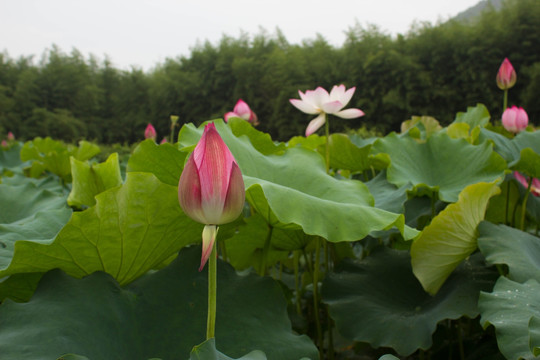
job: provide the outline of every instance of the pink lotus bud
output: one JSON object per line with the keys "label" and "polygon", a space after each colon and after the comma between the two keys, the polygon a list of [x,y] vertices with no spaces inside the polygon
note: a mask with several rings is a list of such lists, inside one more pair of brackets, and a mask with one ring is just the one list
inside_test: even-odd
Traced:
{"label": "pink lotus bud", "polygon": [[157,136],[156,130],[155,129],[152,124],[149,123],[146,128],[144,133],[145,139],[151,139],[155,140]]}
{"label": "pink lotus bud", "polygon": [[8,144],[6,140],[2,140],[1,142],[1,146],[4,148],[7,148],[8,146]]}
{"label": "pink lotus bud", "polygon": [[167,138],[164,137],[161,141],[160,144],[168,143],[167,142]]}
{"label": "pink lotus bud", "polygon": [[14,141],[15,139],[15,138],[14,134],[10,131],[11,132],[8,132],[7,136],[7,140],[10,141]]}
{"label": "pink lotus bud", "polygon": [[[213,226],[232,222],[241,214],[245,200],[245,189],[241,171],[233,156],[216,129],[214,124],[210,123],[205,127],[202,137],[187,161],[179,181],[178,194],[180,204],[184,212],[194,220],[200,223]],[[203,268],[210,254],[217,232],[217,228],[213,230],[204,228],[203,235],[203,252],[199,271]]]}
{"label": "pink lotus bud", "polygon": [[511,132],[516,133],[523,131],[528,125],[528,116],[524,109],[520,107],[512,106],[511,108],[507,108],[504,112],[502,116],[502,123],[505,129]]}
{"label": "pink lotus bud", "polygon": [[517,78],[516,72],[513,67],[508,58],[505,58],[500,67],[496,77],[496,81],[498,86],[501,90],[505,90],[509,89],[515,85]]}
{"label": "pink lotus bud", "polygon": [[236,104],[232,112],[227,112],[224,116],[225,123],[229,121],[227,120],[232,117],[239,117],[247,121],[253,125],[257,125],[259,124],[257,116],[250,108],[247,103],[240,99],[239,99]]}

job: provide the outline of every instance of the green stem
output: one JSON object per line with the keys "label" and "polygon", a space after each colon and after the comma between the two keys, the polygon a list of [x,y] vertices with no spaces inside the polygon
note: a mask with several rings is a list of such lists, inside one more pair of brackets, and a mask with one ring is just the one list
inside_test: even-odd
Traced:
{"label": "green stem", "polygon": [[509,202],[510,196],[510,181],[508,181],[507,184],[506,204],[505,209],[505,218],[504,223],[505,225],[509,225],[508,220]]}
{"label": "green stem", "polygon": [[300,251],[296,249],[293,253],[294,271],[295,278],[296,300],[296,309],[298,314],[301,315],[302,312],[301,307],[301,299],[300,284],[299,269]]}
{"label": "green stem", "polygon": [[528,185],[525,196],[524,197],[522,205],[521,220],[521,230],[524,231],[525,225],[526,209],[527,201],[529,196],[533,178],[531,176],[529,179]]}
{"label": "green stem", "polygon": [[330,166],[330,156],[329,141],[330,131],[329,120],[327,116],[325,114],[326,118],[325,125],[326,147],[325,145],[326,151],[326,158],[325,156],[326,162],[326,173],[329,174]]}
{"label": "green stem", "polygon": [[463,339],[461,331],[460,321],[458,319],[456,322],[456,326],[458,342],[459,351],[461,360],[465,360],[465,354],[463,342]]}
{"label": "green stem", "polygon": [[322,328],[320,319],[319,308],[320,297],[318,289],[319,276],[320,260],[320,250],[321,246],[319,237],[317,237],[316,244],[315,262],[313,270],[313,290],[314,312],[316,325],[317,335],[317,343],[319,346],[321,357],[323,352]]}
{"label": "green stem", "polygon": [[333,326],[333,320],[330,315],[328,306],[326,304],[325,308],[327,316],[328,336],[328,343],[327,356],[328,360],[333,360],[334,358],[334,353],[333,334],[333,330],[332,332]]}
{"label": "green stem", "polygon": [[503,103],[503,113],[507,108],[507,101],[508,93],[508,89],[506,89],[504,90]]}
{"label": "green stem", "polygon": [[216,310],[217,296],[217,266],[216,247],[216,243],[214,242],[211,254],[209,258],[208,267],[208,309],[207,328],[207,332],[206,339],[208,340],[215,337]]}

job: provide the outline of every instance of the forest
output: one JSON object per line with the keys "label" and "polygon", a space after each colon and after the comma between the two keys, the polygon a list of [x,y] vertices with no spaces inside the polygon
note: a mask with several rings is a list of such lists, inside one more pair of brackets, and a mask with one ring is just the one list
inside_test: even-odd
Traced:
{"label": "forest", "polygon": [[391,36],[376,26],[358,24],[346,30],[346,40],[341,47],[331,46],[321,34],[299,44],[292,44],[277,30],[273,34],[263,31],[255,35],[246,34],[236,38],[225,36],[216,44],[208,42],[196,46],[187,57],[170,58],[147,72],[135,67],[128,71],[115,68],[111,59],[99,60],[73,49],[68,53],[53,44],[38,59],[34,56],[15,58],[9,56],[8,49],[0,54],[0,139],[11,131],[20,140],[49,136],[69,142],[85,139],[104,144],[132,144],[143,139],[144,129],[149,122],[154,125],[160,138],[170,134],[170,115],[179,115],[179,125],[190,123],[197,125],[209,119],[222,118],[226,112],[231,111],[238,99],[246,101],[259,118],[258,129],[268,133],[276,140],[284,141],[302,133],[310,119],[289,104],[288,99],[298,97],[298,92],[321,86],[328,89],[337,84],[357,88],[350,106],[361,109],[366,115],[358,119],[332,122],[332,132],[353,131],[362,127],[381,133],[399,129],[399,124],[415,115],[433,116],[443,125],[453,122],[456,112],[483,103],[497,120],[502,112],[501,93],[495,82],[495,76],[503,58],[509,58],[517,73],[517,83],[509,94],[508,106],[516,105],[525,108],[532,124],[537,125],[540,121],[540,4],[537,0],[507,0],[500,11],[489,9],[470,21],[452,20],[437,24],[414,24],[406,34]]}

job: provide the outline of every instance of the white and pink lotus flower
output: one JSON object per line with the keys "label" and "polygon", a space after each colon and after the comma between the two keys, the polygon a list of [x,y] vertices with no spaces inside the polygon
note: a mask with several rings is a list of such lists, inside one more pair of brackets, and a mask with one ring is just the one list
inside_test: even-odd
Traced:
{"label": "white and pink lotus flower", "polygon": [[363,111],[359,109],[353,108],[342,110],[350,101],[355,91],[355,86],[347,90],[345,85],[335,85],[329,93],[323,87],[318,87],[314,90],[308,90],[304,93],[299,90],[300,99],[290,99],[291,104],[303,112],[309,114],[319,115],[309,123],[305,133],[306,137],[312,134],[325,124],[327,114],[331,114],[344,119],[351,119],[360,117],[364,115]]}

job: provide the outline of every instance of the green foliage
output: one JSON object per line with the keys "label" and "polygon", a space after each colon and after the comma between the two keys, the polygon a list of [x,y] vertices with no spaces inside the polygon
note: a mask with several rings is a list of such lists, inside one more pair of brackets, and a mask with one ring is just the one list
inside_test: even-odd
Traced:
{"label": "green foliage", "polygon": [[284,141],[303,132],[310,118],[287,104],[288,99],[297,97],[297,92],[321,86],[327,88],[340,83],[358,88],[349,106],[363,109],[366,115],[360,119],[332,121],[332,132],[343,132],[364,125],[385,132],[398,131],[402,121],[419,114],[433,116],[444,126],[453,121],[456,110],[482,103],[492,110],[495,119],[500,119],[502,94],[495,84],[495,75],[503,59],[509,57],[518,74],[517,84],[509,93],[509,105],[524,106],[532,123],[538,124],[540,117],[538,101],[540,70],[540,41],[536,34],[540,33],[540,4],[535,0],[507,0],[501,11],[484,11],[476,21],[464,22],[452,20],[436,25],[426,24],[416,25],[407,33],[394,38],[374,26],[357,24],[347,30],[345,43],[339,47],[332,46],[321,36],[296,44],[290,44],[278,30],[273,35],[263,31],[252,36],[243,34],[236,38],[224,35],[217,45],[206,42],[194,47],[189,56],[166,60],[147,73],[135,68],[128,71],[116,70],[108,59],[98,64],[94,58],[86,59],[76,49],[67,55],[56,46],[45,52],[40,63],[34,64],[29,57],[14,60],[2,53],[0,60],[0,130],[12,131],[24,141],[39,135],[72,142],[83,137],[105,143],[134,143],[143,139],[144,126],[151,122],[156,128],[160,140],[170,134],[170,114],[180,115],[180,123],[199,123],[209,119],[222,117],[242,97],[259,116],[261,129],[276,139]]}

